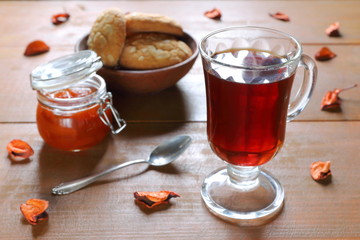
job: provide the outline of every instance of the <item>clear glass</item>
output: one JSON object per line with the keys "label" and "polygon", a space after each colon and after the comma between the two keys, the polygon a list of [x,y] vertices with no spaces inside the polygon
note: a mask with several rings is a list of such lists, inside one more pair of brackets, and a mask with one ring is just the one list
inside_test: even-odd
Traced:
{"label": "clear glass", "polygon": [[[306,106],[314,89],[317,73],[316,66],[313,60],[302,53],[302,48],[298,41],[291,36],[272,29],[257,27],[231,27],[210,33],[202,39],[199,46],[205,75],[207,106],[207,132],[209,144],[216,155],[226,162],[227,166],[215,171],[205,178],[201,191],[202,198],[210,211],[223,219],[245,226],[249,226],[264,224],[278,214],[282,208],[284,201],[284,190],[281,184],[268,172],[261,170],[260,166],[271,160],[282,147],[285,137],[286,122],[295,118]],[[290,94],[298,65],[304,67],[304,77],[301,85],[296,95],[290,103]]]}
{"label": "clear glass", "polygon": [[32,71],[30,76],[33,89],[37,90],[38,105],[36,115],[37,125],[39,133],[45,142],[52,146],[63,150],[74,151],[78,151],[86,149],[96,145],[104,139],[110,131],[114,134],[118,134],[126,125],[125,121],[121,118],[112,103],[112,94],[106,90],[105,80],[94,72],[102,67],[102,63],[96,53],[90,50],[86,50],[64,56],[53,60],[47,63],[40,65]]}
{"label": "clear glass", "polygon": [[81,51],[76,53],[63,56],[46,63],[40,65],[34,69],[31,73],[31,84],[33,89],[40,90],[57,90],[66,88],[83,80],[92,75],[103,66],[99,56],[93,51],[89,50]]}
{"label": "clear glass", "polygon": [[[38,103],[36,117],[37,127],[40,135],[46,143],[56,148],[68,151],[78,151],[90,148],[101,142],[110,132],[110,128],[103,123],[99,116],[99,112],[100,106],[99,102],[101,98],[107,94],[104,80],[99,75],[94,75],[79,83],[71,86],[71,89],[92,89],[93,92],[84,96],[69,98],[57,98],[45,91],[37,91]],[[111,114],[107,112],[108,115],[112,118]],[[57,94],[59,91],[55,91]]]}

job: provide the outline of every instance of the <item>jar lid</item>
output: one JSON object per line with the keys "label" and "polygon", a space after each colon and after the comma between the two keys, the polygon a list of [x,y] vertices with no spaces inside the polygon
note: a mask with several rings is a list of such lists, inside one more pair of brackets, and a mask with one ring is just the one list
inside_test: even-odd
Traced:
{"label": "jar lid", "polygon": [[79,51],[79,52],[61,57],[44,64],[42,64],[37,67],[32,71],[30,76],[32,88],[36,90],[57,90],[62,89],[68,87],[73,84],[85,79],[92,74],[99,70],[103,65],[101,61],[99,56],[93,51],[89,50]]}

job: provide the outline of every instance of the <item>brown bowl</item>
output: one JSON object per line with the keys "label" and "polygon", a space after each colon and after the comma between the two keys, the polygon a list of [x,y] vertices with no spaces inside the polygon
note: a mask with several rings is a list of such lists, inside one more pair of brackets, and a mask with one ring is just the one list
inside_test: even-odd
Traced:
{"label": "brown bowl", "polygon": [[[192,67],[199,53],[196,42],[189,34],[185,33],[177,38],[185,42],[191,49],[193,53],[192,56],[184,61],[174,65],[158,69],[144,70],[133,70],[117,69],[106,67],[102,67],[97,73],[104,78],[109,88],[113,90],[117,90],[129,92],[131,93],[142,94],[157,92],[165,89],[174,85],[183,77],[187,74]],[[75,52],[88,49],[87,43],[88,35],[86,35],[77,42],[75,46]]]}

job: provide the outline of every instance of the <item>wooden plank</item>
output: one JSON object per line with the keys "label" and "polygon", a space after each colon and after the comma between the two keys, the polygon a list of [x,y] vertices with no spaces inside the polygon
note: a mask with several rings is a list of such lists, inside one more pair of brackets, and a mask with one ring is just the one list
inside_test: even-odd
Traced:
{"label": "wooden plank", "polygon": [[[206,121],[206,108],[204,79],[200,56],[190,72],[174,87],[158,93],[147,95],[133,95],[113,91],[115,104],[122,117],[130,122],[159,121]],[[329,62],[316,62],[318,69],[318,79],[314,93],[307,108],[296,120],[360,120],[360,87],[341,94],[342,100],[342,112],[332,113],[320,111],[321,101],[326,92],[335,88],[343,88],[356,83],[360,86],[360,67],[360,61],[358,57],[360,53],[360,46],[356,45],[342,46],[329,46],[338,56]],[[0,81],[2,85],[2,90],[0,96],[0,122],[34,122],[37,102],[36,97],[36,92],[31,89],[29,79],[30,72],[38,65],[60,56],[71,53],[70,47],[54,47],[51,52],[31,58],[22,56],[23,48],[14,47],[0,49],[4,54],[0,55],[0,65],[9,71],[0,71]],[[313,57],[321,46],[306,46],[304,48],[304,53]],[[297,81],[301,81],[303,69],[299,69]],[[294,84],[294,90],[299,86]]]}
{"label": "wooden plank", "polygon": [[[358,205],[360,198],[356,165],[358,157],[360,118],[360,87],[341,94],[343,111],[337,114],[319,111],[321,99],[328,90],[345,87],[355,83],[359,84],[360,24],[360,1],[202,1],[0,1],[0,27],[3,33],[0,39],[0,84],[0,145],[4,147],[11,139],[20,138],[29,142],[36,152],[29,163],[15,164],[8,159],[4,149],[0,166],[0,209],[2,213],[0,220],[0,239],[166,239],[228,239],[323,239],[356,238],[360,236],[360,217]],[[233,25],[254,25],[275,28],[293,35],[304,45],[304,52],[312,57],[321,46],[328,46],[339,56],[328,62],[318,62],[319,78],[313,97],[308,106],[295,122],[289,123],[285,145],[276,158],[263,167],[275,175],[283,183],[286,193],[286,204],[278,218],[264,226],[252,228],[241,228],[223,221],[210,214],[201,200],[199,192],[203,178],[215,169],[224,165],[211,151],[206,138],[206,109],[202,68],[199,58],[190,72],[174,87],[159,93],[145,96],[137,96],[114,92],[116,107],[130,125],[117,137],[109,137],[101,144],[87,151],[76,153],[62,152],[45,145],[37,133],[35,121],[36,95],[29,85],[29,73],[37,65],[72,52],[75,42],[88,32],[95,19],[102,10],[109,7],[118,7],[124,11],[139,11],[164,14],[175,18],[198,41],[211,30]],[[76,179],[114,164],[145,157],[157,144],[176,134],[190,134],[194,142],[181,158],[169,166],[157,169],[139,165],[121,170],[76,193],[66,196],[53,196],[50,192],[51,188],[61,182]],[[179,193],[182,197],[171,201],[171,205],[152,210],[141,208],[134,203],[132,192],[150,190],[171,190]],[[22,217],[19,208],[20,204],[33,196],[50,200],[49,220],[35,227],[30,226]],[[328,161],[332,162],[333,179],[329,185],[322,185],[315,182],[309,177],[309,164],[314,161]],[[27,58],[22,55],[26,44],[35,39],[42,39],[52,47],[50,52],[39,56]],[[325,28],[334,21],[340,21],[343,38],[330,38],[324,34]],[[68,23],[54,27],[50,21],[51,14],[68,11],[72,16]],[[220,8],[223,13],[222,21],[213,21],[203,16],[204,12],[214,7]],[[281,11],[290,15],[291,21],[287,23],[271,19],[267,13]]]}
{"label": "wooden plank", "polygon": [[[65,45],[72,46],[80,37],[89,32],[92,24],[101,11],[110,7],[119,7],[123,12],[136,11],[164,14],[170,16],[179,21],[188,32],[198,39],[216,29],[234,25],[253,25],[274,28],[296,36],[302,43],[334,43],[338,44],[351,43],[359,44],[360,32],[358,16],[360,15],[360,2],[356,1],[211,1],[211,5],[206,1],[90,1],[86,2],[66,1],[30,1],[26,2],[20,1],[5,1],[0,3],[0,13],[2,17],[2,31],[8,33],[0,38],[0,46],[25,46],[30,40],[41,39],[47,42],[52,46]],[[57,26],[52,25],[50,19],[52,15],[64,11],[70,12],[71,16],[69,23]],[[338,20],[341,25],[342,38],[329,38],[324,31],[329,25]],[[202,13],[214,7],[219,7],[223,13],[222,21],[214,21],[206,18]],[[268,14],[280,11],[287,13],[291,17],[291,22],[283,22],[271,18]]]}
{"label": "wooden plank", "polygon": [[[294,35],[305,45],[304,51],[312,57],[321,45],[329,44],[339,56],[330,62],[318,63],[319,69],[319,77],[315,92],[308,107],[297,120],[359,120],[360,116],[359,101],[359,88],[343,94],[343,111],[339,113],[328,113],[319,111],[321,100],[326,91],[331,90],[336,87],[345,87],[354,83],[359,83],[359,45],[351,45],[359,39],[360,32],[358,17],[360,8],[356,7],[360,3],[355,1],[289,1],[212,1],[213,5],[221,8],[224,13],[223,21],[215,21],[205,18],[202,13],[209,8],[207,1],[190,2],[193,7],[188,8],[189,1],[184,2],[178,1],[118,1],[61,2],[53,1],[49,2],[35,1],[24,2],[10,1],[2,1],[0,4],[1,24],[4,34],[0,39],[0,64],[4,70],[0,72],[0,81],[2,85],[2,92],[0,96],[0,122],[35,122],[36,95],[29,85],[29,74],[37,65],[72,52],[75,42],[88,32],[94,20],[101,10],[112,6],[119,7],[125,11],[134,11],[157,12],[173,17],[183,24],[185,30],[192,34],[198,42],[207,33],[215,29],[227,26],[249,24],[276,28]],[[202,70],[199,58],[193,68],[175,87],[157,94],[145,96],[131,96],[120,93],[115,93],[115,104],[124,118],[129,121],[206,121],[205,95]],[[27,43],[35,39],[44,39],[51,47],[51,52],[38,56],[29,58],[22,55]],[[329,38],[323,34],[323,25],[336,19],[344,23],[344,37],[339,39]],[[53,26],[50,22],[50,15],[65,10],[71,13],[71,20],[63,25]],[[267,13],[276,10],[281,10],[294,17],[294,21],[288,23],[280,22],[268,17]],[[26,22],[23,18],[18,16],[26,16]],[[319,19],[317,12],[322,14]],[[331,44],[341,44],[335,47]],[[158,5],[164,6],[158,9]],[[302,9],[301,13],[296,9]]]}
{"label": "wooden plank", "polygon": [[[222,239],[301,239],[355,238],[360,236],[360,214],[358,206],[360,198],[357,164],[360,140],[358,136],[359,122],[314,122],[310,123],[298,122],[288,124],[287,137],[283,148],[275,159],[263,167],[272,172],[283,183],[286,193],[286,204],[278,218],[264,226],[252,228],[241,228],[223,221],[210,214],[202,202],[199,191],[203,178],[213,170],[224,165],[212,152],[207,142],[204,123],[179,124],[130,124],[124,132],[116,137],[111,137],[102,144],[88,151],[77,153],[61,152],[44,145],[37,133],[34,124],[0,124],[0,145],[5,147],[8,141],[14,138],[21,138],[27,141],[33,146],[35,153],[31,162],[23,164],[14,164],[9,161],[3,151],[0,167],[0,208],[3,215],[0,219],[1,231],[0,239],[143,239],[218,239],[220,235]],[[75,179],[112,164],[145,157],[159,143],[168,138],[178,134],[190,134],[193,138],[193,142],[189,149],[175,162],[170,166],[158,169],[137,165],[121,170],[78,192],[64,196],[53,196],[50,192],[51,188],[61,182]],[[150,210],[139,207],[134,203],[132,192],[147,190],[171,190],[180,194],[181,198],[171,200],[171,205]],[[35,197],[43,198],[50,201],[49,220],[33,228],[24,221],[19,210],[19,205],[28,199]],[[314,161],[331,161],[333,176],[331,184],[325,185],[314,182],[309,175],[309,164]]]}

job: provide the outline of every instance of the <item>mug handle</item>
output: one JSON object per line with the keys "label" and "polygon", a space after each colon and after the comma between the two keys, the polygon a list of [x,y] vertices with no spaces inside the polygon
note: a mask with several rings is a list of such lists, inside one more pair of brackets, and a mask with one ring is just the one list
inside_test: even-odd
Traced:
{"label": "mug handle", "polygon": [[294,99],[289,105],[287,120],[288,122],[292,120],[296,117],[301,113],[308,103],[313,92],[315,86],[317,75],[317,67],[313,59],[308,56],[304,54],[301,57],[299,65],[300,67],[304,67],[304,76],[303,81]]}

